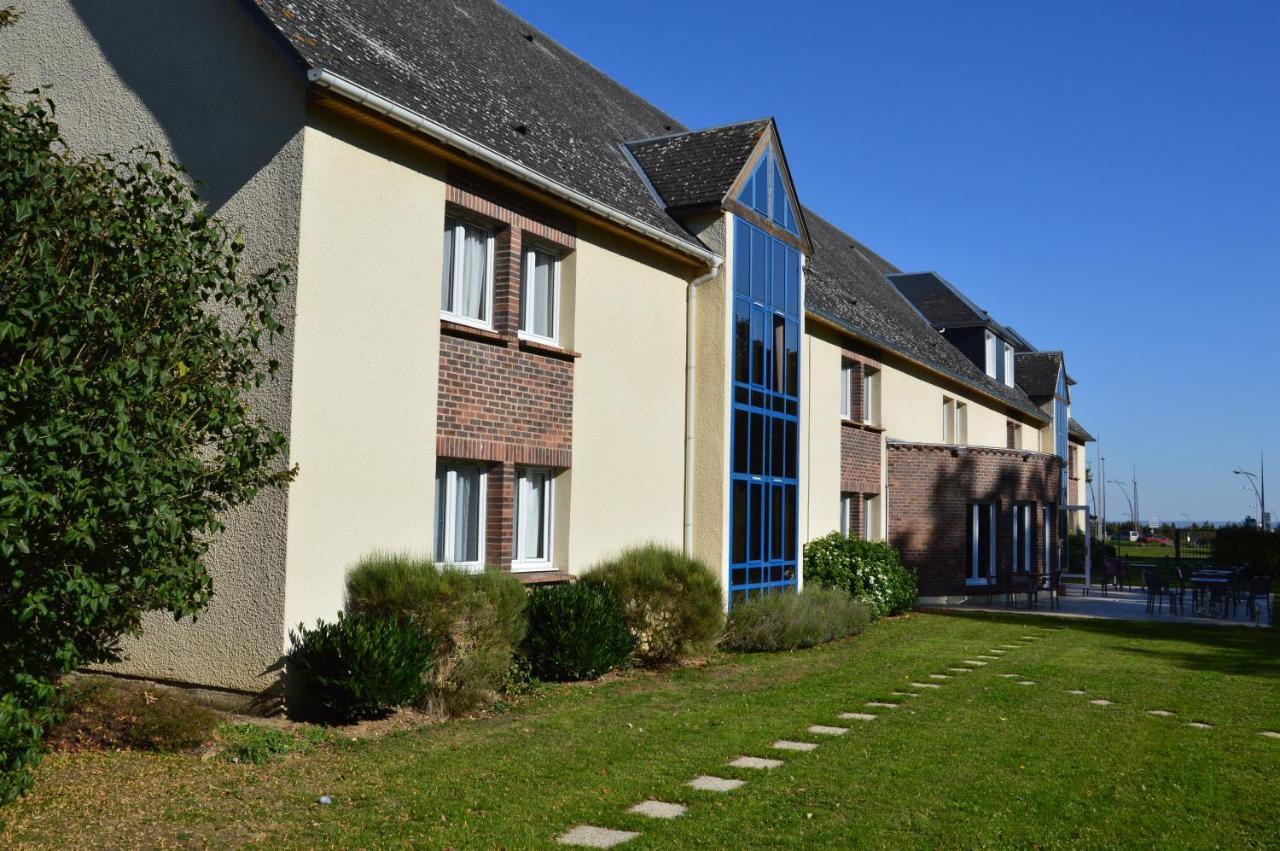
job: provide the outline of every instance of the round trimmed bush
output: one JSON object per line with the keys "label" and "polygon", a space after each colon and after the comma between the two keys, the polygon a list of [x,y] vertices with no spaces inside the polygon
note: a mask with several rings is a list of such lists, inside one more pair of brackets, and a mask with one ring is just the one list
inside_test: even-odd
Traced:
{"label": "round trimmed bush", "polygon": [[407,621],[357,613],[350,615],[339,613],[336,622],[318,621],[315,629],[309,630],[300,625],[299,631],[290,633],[292,645],[288,659],[288,674],[297,677],[311,712],[325,719],[345,722],[381,716],[400,706],[413,703],[423,691],[425,674],[432,664],[434,645]]}
{"label": "round trimmed bush", "polygon": [[584,584],[608,586],[621,604],[637,641],[637,655],[640,661],[649,664],[664,664],[685,656],[709,652],[723,631],[724,619],[721,589],[716,575],[701,561],[687,557],[678,551],[654,545],[631,549],[595,567],[581,578]]}
{"label": "round trimmed bush", "polygon": [[809,585],[800,593],[783,592],[767,593],[735,605],[730,614],[722,644],[727,649],[746,652],[777,651],[804,648],[860,633],[871,620],[867,606],[841,589]]}
{"label": "round trimmed bush", "polygon": [[623,663],[632,652],[635,642],[622,607],[607,587],[578,583],[534,587],[529,593],[526,610],[529,628],[522,648],[535,676],[545,680],[564,681],[596,678]]}

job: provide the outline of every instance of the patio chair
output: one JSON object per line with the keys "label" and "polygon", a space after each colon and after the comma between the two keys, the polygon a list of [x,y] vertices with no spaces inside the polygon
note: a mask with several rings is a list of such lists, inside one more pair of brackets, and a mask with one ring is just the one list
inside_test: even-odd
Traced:
{"label": "patio chair", "polygon": [[1114,557],[1109,557],[1104,560],[1104,568],[1101,579],[1101,588],[1103,596],[1107,595],[1108,586],[1115,585],[1118,589],[1123,569],[1119,559]]}
{"label": "patio chair", "polygon": [[1171,612],[1176,608],[1178,613],[1185,613],[1184,603],[1187,586],[1190,580],[1190,573],[1186,568],[1178,567],[1172,571],[1172,578],[1168,584],[1168,590]]}
{"label": "patio chair", "polygon": [[1051,609],[1058,609],[1062,574],[1062,570],[1050,571],[1048,589],[1049,601]]}
{"label": "patio chair", "polygon": [[1157,614],[1162,611],[1163,601],[1162,591],[1163,591],[1161,579],[1157,572],[1153,570],[1146,570],[1143,575],[1144,585],[1147,591],[1146,613],[1151,614]]}
{"label": "patio chair", "polygon": [[1259,617],[1262,603],[1265,601],[1268,622],[1274,623],[1271,606],[1271,576],[1255,576],[1249,582],[1249,588],[1247,600],[1247,611],[1249,618],[1256,621]]}

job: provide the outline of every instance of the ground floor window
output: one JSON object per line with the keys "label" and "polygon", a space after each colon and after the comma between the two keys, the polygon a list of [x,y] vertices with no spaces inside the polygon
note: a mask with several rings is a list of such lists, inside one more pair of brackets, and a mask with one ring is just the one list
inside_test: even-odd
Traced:
{"label": "ground floor window", "polygon": [[1012,548],[1013,558],[1012,562],[1014,572],[1032,573],[1033,568],[1032,557],[1034,532],[1032,506],[1028,504],[1018,504],[1013,506],[1012,523]]}
{"label": "ground floor window", "polygon": [[551,560],[550,552],[553,508],[553,481],[551,471],[544,468],[521,468],[517,470],[513,516],[514,537],[512,570],[547,570]]}
{"label": "ground floor window", "polygon": [[441,463],[437,465],[436,484],[435,557],[437,561],[475,570],[483,568],[483,543],[484,539],[486,475],[480,466],[465,464]]}
{"label": "ground floor window", "polygon": [[881,522],[882,512],[881,505],[882,501],[879,494],[865,494],[863,500],[863,536],[865,540],[872,541],[881,540]]}
{"label": "ground floor window", "polygon": [[968,582],[976,585],[993,581],[996,575],[996,507],[994,503],[970,504],[968,508],[969,566]]}
{"label": "ground floor window", "polygon": [[1050,573],[1054,569],[1053,550],[1053,532],[1054,528],[1053,521],[1053,508],[1047,505],[1043,510],[1044,548],[1044,570],[1046,574]]}
{"label": "ground floor window", "polygon": [[841,534],[847,536],[851,534],[854,527],[855,529],[853,514],[856,495],[851,493],[842,493],[840,497],[840,523],[839,530]]}

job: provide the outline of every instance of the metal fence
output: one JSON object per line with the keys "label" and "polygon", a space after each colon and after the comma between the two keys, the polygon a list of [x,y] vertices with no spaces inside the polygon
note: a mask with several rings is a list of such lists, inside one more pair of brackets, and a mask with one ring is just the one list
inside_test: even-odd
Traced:
{"label": "metal fence", "polygon": [[1217,533],[1217,529],[1177,529],[1174,538],[1174,557],[1181,563],[1187,561],[1203,561],[1207,562],[1212,559],[1214,544]]}

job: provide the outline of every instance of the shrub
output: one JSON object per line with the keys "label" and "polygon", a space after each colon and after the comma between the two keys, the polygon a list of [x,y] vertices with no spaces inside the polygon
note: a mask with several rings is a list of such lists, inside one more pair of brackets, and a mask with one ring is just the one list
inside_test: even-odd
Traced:
{"label": "shrub", "polygon": [[724,617],[721,590],[717,577],[705,564],[671,549],[649,545],[629,550],[595,567],[583,576],[581,581],[588,585],[607,585],[621,604],[638,643],[637,654],[641,662],[651,664],[667,663],[685,655],[699,654],[710,650],[723,631]]}
{"label": "shrub", "polygon": [[1221,564],[1236,565],[1247,565],[1254,575],[1280,576],[1280,533],[1262,530],[1258,528],[1233,525],[1218,528],[1214,534],[1212,552],[1214,561]]}
{"label": "shrub", "polygon": [[[55,679],[83,665],[117,659],[120,636],[139,632],[142,613],[157,609],[181,618],[203,611],[213,590],[204,557],[231,510],[251,501],[262,488],[286,483],[284,435],[261,420],[249,401],[278,372],[272,342],[282,327],[274,316],[286,275],[282,267],[251,274],[240,268],[244,242],[205,211],[177,165],[150,151],[128,161],[71,152],[62,140],[51,103],[38,95],[14,97],[0,72],[0,386],[0,803],[26,790],[42,734],[57,720]],[[0,13],[0,28],[14,18]]]}
{"label": "shrub", "polygon": [[860,633],[871,619],[867,605],[851,597],[844,589],[809,586],[800,593],[779,592],[756,597],[735,605],[731,612],[721,644],[728,649],[747,652],[789,650],[807,647]]}
{"label": "shrub", "polygon": [[522,649],[529,661],[534,675],[542,679],[560,681],[595,678],[611,670],[627,659],[636,644],[623,609],[608,587],[580,582],[534,588],[529,594],[527,608],[529,630]]}
{"label": "shrub", "polygon": [[433,645],[408,621],[356,613],[348,617],[340,613],[334,623],[319,622],[313,631],[299,625],[299,631],[290,633],[292,645],[289,655],[288,673],[297,677],[309,708],[323,718],[343,722],[381,716],[400,706],[414,702],[423,692],[425,675],[432,663]]}
{"label": "shrub", "polygon": [[404,555],[374,554],[359,562],[347,579],[348,603],[352,611],[408,619],[436,649],[420,704],[428,710],[456,715],[472,710],[501,688],[527,627],[523,612],[526,598],[524,586],[513,575],[493,571],[470,573]]}
{"label": "shrub", "polygon": [[875,617],[896,614],[914,607],[918,594],[917,578],[903,566],[896,550],[885,542],[861,540],[836,533],[805,543],[804,551],[806,583],[841,588],[865,603]]}
{"label": "shrub", "polygon": [[[1085,560],[1085,534],[1081,532],[1074,532],[1067,537],[1067,564],[1082,570]],[[1106,558],[1117,556],[1117,548],[1113,545],[1097,538],[1091,538],[1091,553],[1092,565],[1095,570],[1100,569]]]}

